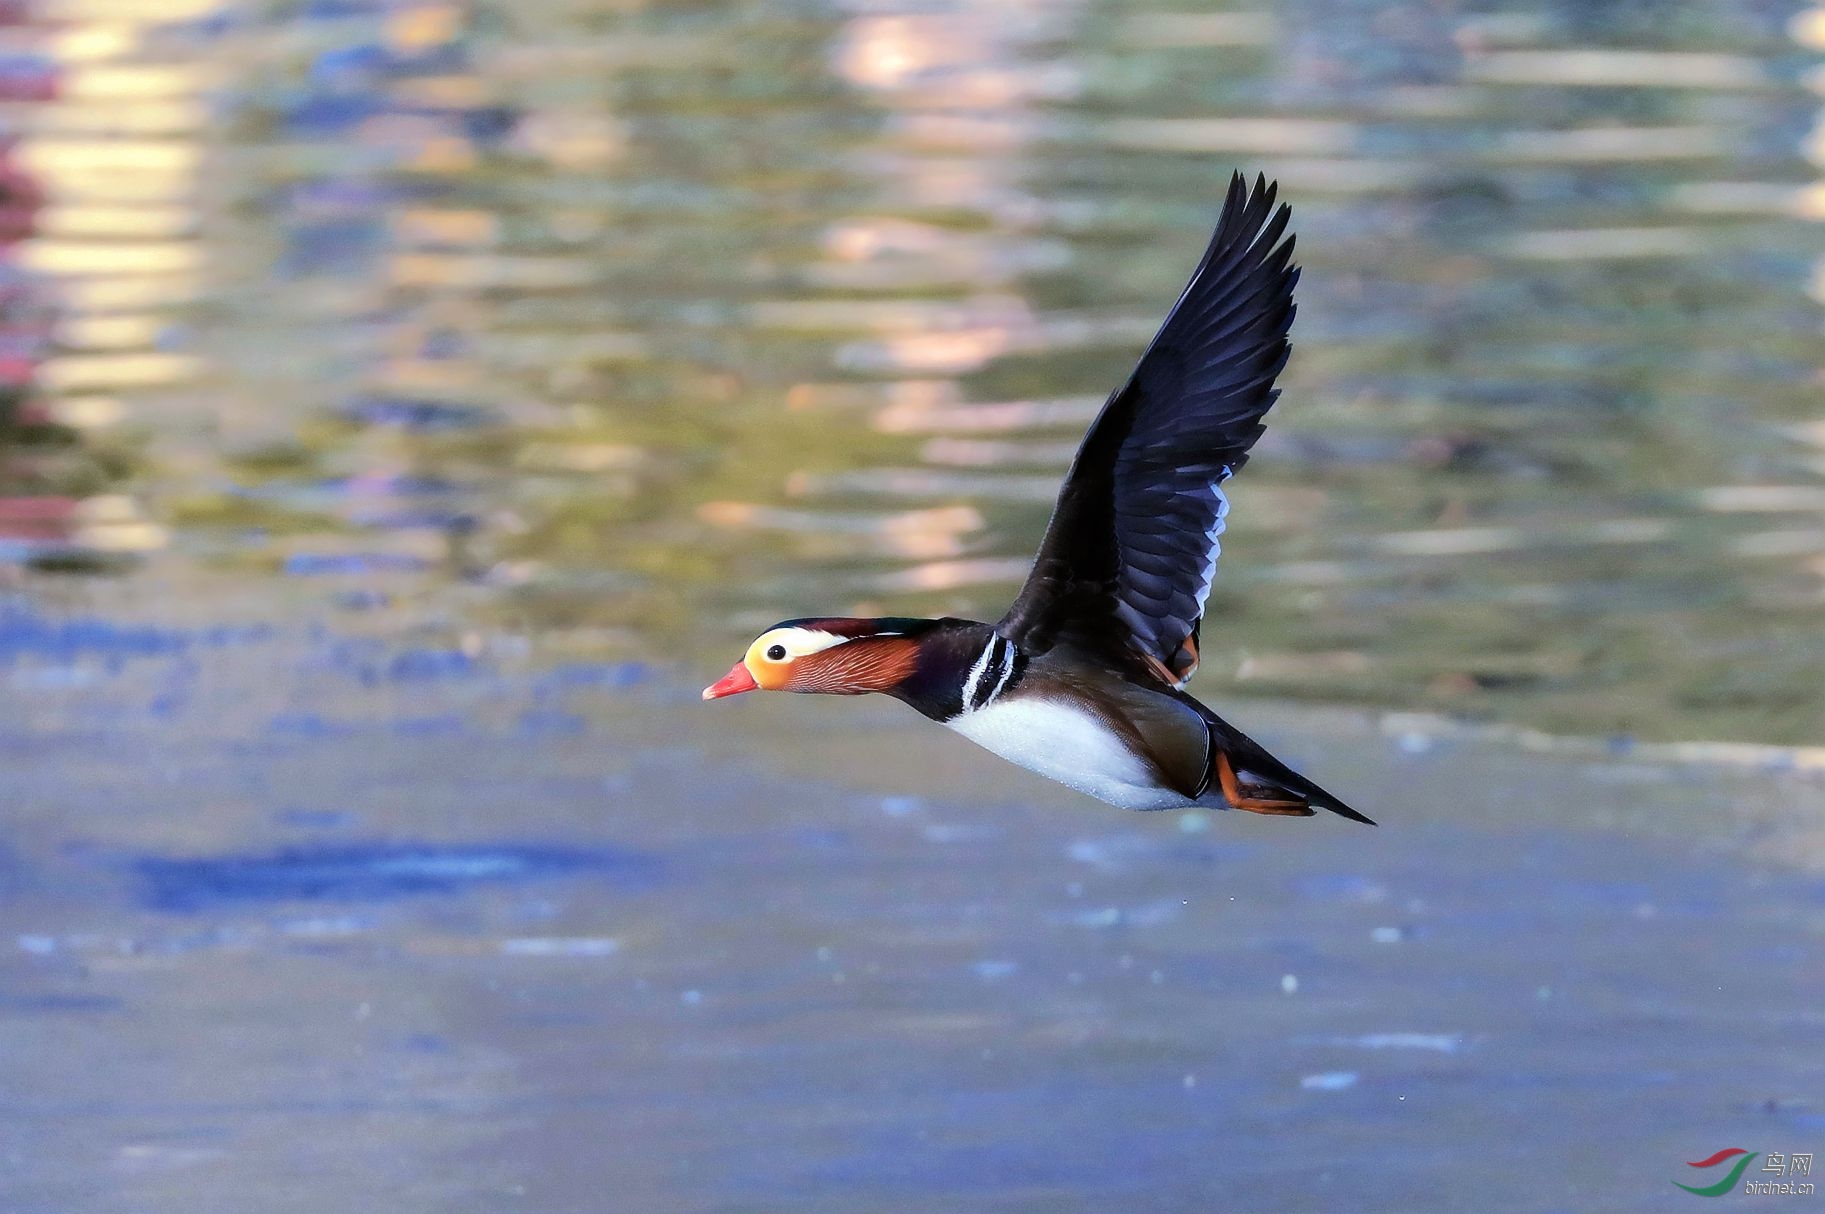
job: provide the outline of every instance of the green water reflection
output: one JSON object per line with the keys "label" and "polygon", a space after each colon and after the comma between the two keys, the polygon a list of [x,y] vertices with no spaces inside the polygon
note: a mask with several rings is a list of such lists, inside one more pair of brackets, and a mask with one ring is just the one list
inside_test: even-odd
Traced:
{"label": "green water reflection", "polygon": [[[80,498],[50,557],[93,548],[179,569],[197,560],[279,580],[325,610],[460,621],[655,653],[709,670],[743,632],[806,611],[998,613],[1018,581],[1076,437],[1182,283],[1232,166],[1278,176],[1295,207],[1305,277],[1286,395],[1236,501],[1205,648],[1205,695],[1269,694],[1529,721],[1559,731],[1817,743],[1825,722],[1825,420],[1821,420],[1820,13],[1793,4],[1385,5],[1320,2],[1190,14],[1147,3],[304,3],[244,6],[192,0],[161,15],[85,0],[42,61],[60,87],[16,105],[24,138],[9,155],[43,194],[10,258],[43,333],[0,471],[8,499]],[[31,564],[46,526],[1,522]]]}

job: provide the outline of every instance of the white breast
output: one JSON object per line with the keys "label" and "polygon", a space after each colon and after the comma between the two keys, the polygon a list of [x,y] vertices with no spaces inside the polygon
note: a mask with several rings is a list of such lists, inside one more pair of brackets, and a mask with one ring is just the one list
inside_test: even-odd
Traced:
{"label": "white breast", "polygon": [[945,722],[954,731],[1009,761],[1093,797],[1122,808],[1148,810],[1171,808],[1190,804],[1184,797],[1155,783],[1150,767],[1128,749],[1119,736],[1089,713],[1069,704],[1032,697],[1009,697]]}

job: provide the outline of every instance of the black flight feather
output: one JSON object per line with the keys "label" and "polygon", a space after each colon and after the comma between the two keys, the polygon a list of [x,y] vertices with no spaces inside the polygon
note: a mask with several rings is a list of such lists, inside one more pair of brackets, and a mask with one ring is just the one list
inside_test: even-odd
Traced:
{"label": "black flight feather", "polygon": [[1027,653],[1040,654],[1059,644],[1070,644],[1182,684],[1196,666],[1198,635],[1227,505],[1220,486],[1245,463],[1250,448],[1263,431],[1262,418],[1278,396],[1273,380],[1287,362],[1297,269],[1290,265],[1289,207],[1275,206],[1277,187],[1258,177],[1252,191],[1239,173],[1233,177],[1213,238],[1189,283],[1128,380],[1110,397],[1084,439],[1063,486],[1029,579],[997,629]]}

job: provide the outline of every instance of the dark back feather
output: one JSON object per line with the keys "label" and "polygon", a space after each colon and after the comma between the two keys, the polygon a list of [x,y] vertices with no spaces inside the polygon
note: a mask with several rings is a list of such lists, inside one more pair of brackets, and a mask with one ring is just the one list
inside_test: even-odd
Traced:
{"label": "dark back feather", "polygon": [[1197,665],[1197,638],[1228,506],[1221,485],[1242,466],[1263,428],[1261,419],[1279,395],[1272,383],[1288,358],[1297,269],[1289,264],[1294,242],[1286,233],[1290,208],[1275,205],[1276,187],[1259,177],[1252,191],[1239,173],[1233,177],[1214,236],[1194,275],[1129,379],[1109,400],[1090,428],[1065,481],[1032,572],[998,629],[1027,652],[1040,653],[1066,641],[1180,685]]}

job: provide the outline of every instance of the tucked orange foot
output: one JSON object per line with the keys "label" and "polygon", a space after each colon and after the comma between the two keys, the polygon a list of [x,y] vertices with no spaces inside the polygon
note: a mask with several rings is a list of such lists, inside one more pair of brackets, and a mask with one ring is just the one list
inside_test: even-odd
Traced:
{"label": "tucked orange foot", "polygon": [[1315,811],[1310,805],[1302,801],[1277,800],[1243,795],[1227,753],[1219,751],[1216,757],[1217,772],[1222,794],[1232,809],[1272,816],[1313,816]]}

